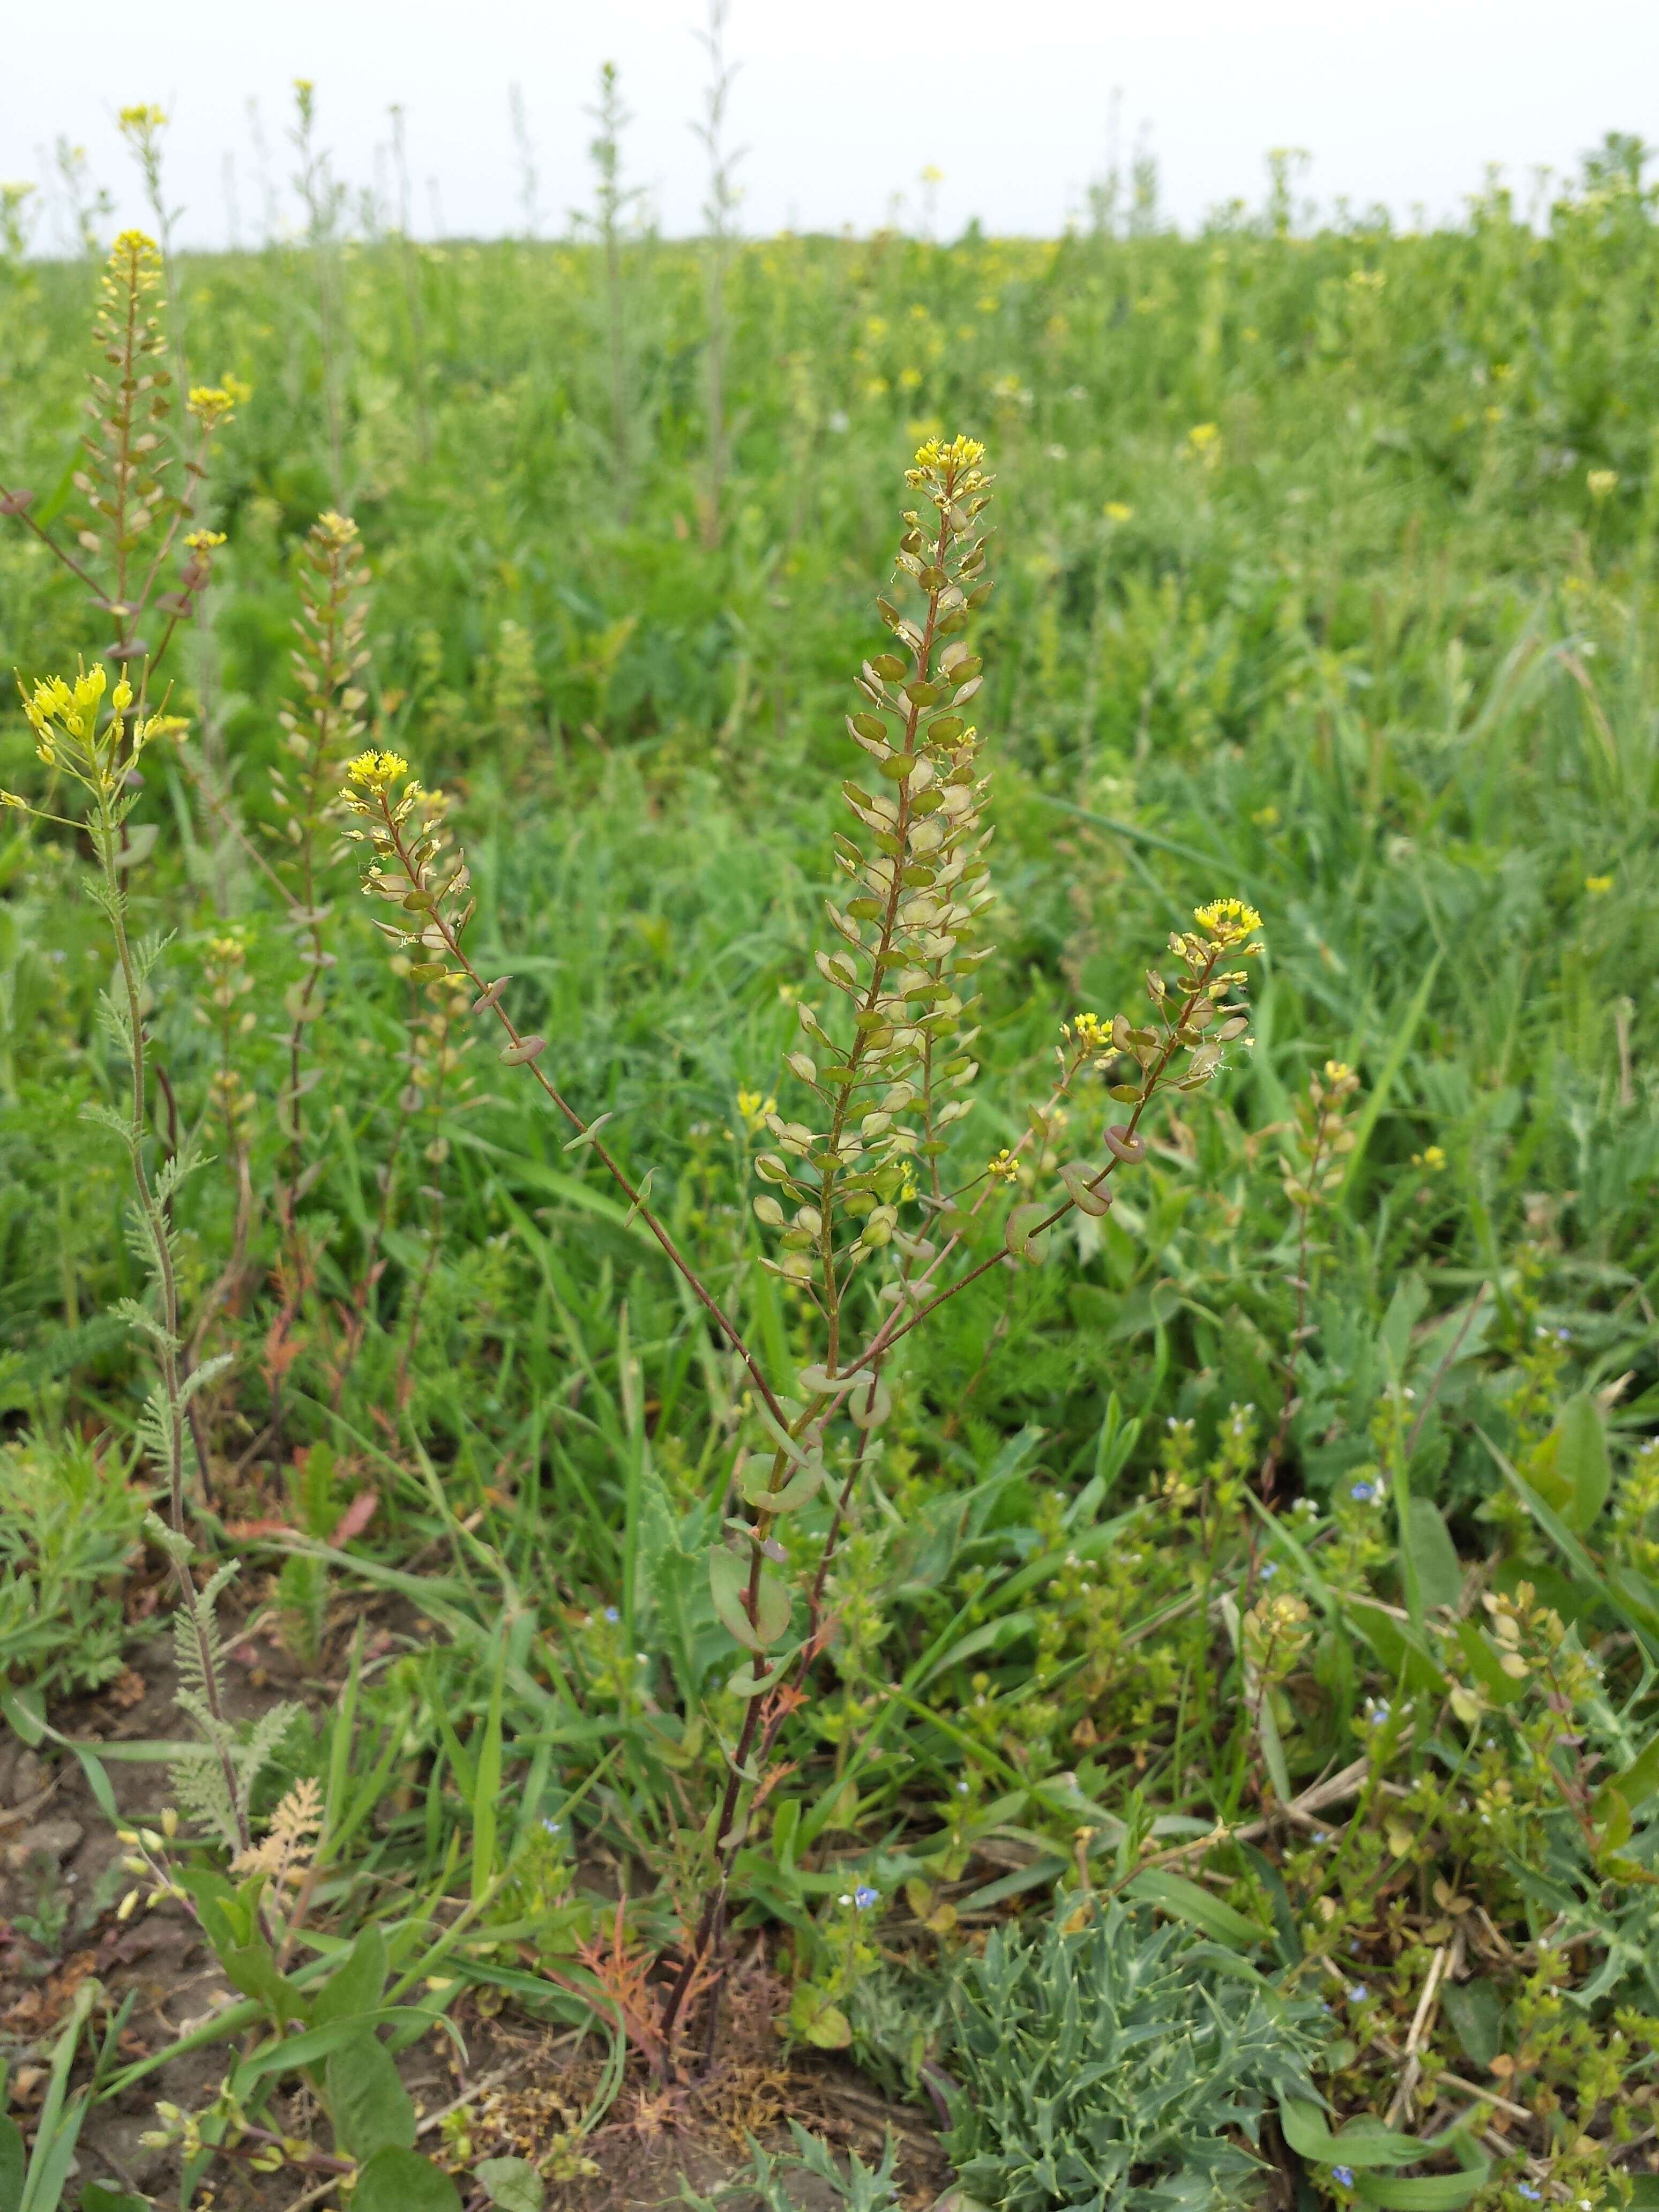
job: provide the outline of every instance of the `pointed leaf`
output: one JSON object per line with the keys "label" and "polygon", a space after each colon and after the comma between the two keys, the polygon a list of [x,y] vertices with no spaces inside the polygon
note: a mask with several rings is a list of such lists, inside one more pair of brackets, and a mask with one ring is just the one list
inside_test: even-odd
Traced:
{"label": "pointed leaf", "polygon": [[505,2212],[541,2212],[545,2200],[545,2184],[529,2161],[520,2157],[510,2156],[483,2160],[474,2169],[475,2178],[483,2187],[491,2203]]}
{"label": "pointed leaf", "polygon": [[1125,1887],[1124,1894],[1151,1904],[1170,1917],[1196,1927],[1218,1942],[1237,1949],[1254,1948],[1264,1941],[1263,1929],[1207,1891],[1185,1878],[1159,1869],[1148,1869],[1136,1875]]}
{"label": "pointed leaf", "polygon": [[1559,1510],[1568,1527],[1581,1535],[1591,1527],[1604,1506],[1610,1485],[1610,1469],[1601,1417],[1592,1394],[1586,1392],[1575,1396],[1564,1409],[1559,1423],[1556,1466],[1566,1493]]}
{"label": "pointed leaf", "polygon": [[389,2051],[373,2033],[365,2029],[330,2055],[325,2070],[326,2096],[337,2136],[353,2157],[368,2160],[389,2147],[410,2152],[416,2139],[416,2112]]}
{"label": "pointed leaf", "polygon": [[1356,2174],[1355,2192],[1362,2203],[1388,2209],[1386,2212],[1455,2212],[1486,2188],[1489,2169],[1484,2160],[1478,2167],[1449,2174],[1425,2177],[1381,2176],[1365,2173]]}
{"label": "pointed leaf", "polygon": [[1431,2146],[1417,2137],[1392,2130],[1373,2118],[1361,2118],[1333,2133],[1318,2107],[1309,2100],[1287,2099],[1280,2105],[1281,2123],[1286,2141],[1301,2157],[1324,2165],[1345,2164],[1354,2168],[1399,2166],[1414,2162],[1431,2154]]}
{"label": "pointed leaf", "polygon": [[461,2212],[461,2200],[453,2180],[428,2160],[406,2148],[392,2147],[380,2150],[361,2168],[351,2198],[353,2212]]}

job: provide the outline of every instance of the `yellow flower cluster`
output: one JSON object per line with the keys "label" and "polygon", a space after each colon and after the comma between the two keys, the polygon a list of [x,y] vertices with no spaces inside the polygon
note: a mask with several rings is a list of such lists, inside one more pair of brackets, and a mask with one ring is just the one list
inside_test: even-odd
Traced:
{"label": "yellow flower cluster", "polygon": [[1243,944],[1263,926],[1261,915],[1252,907],[1233,897],[1215,900],[1194,910],[1194,919],[1200,927],[1219,947],[1228,948]]}
{"label": "yellow flower cluster", "polygon": [[748,1129],[752,1133],[758,1131],[764,1124],[768,1116],[776,1111],[776,1097],[769,1095],[763,1097],[757,1091],[739,1089],[737,1102],[739,1114]]}
{"label": "yellow flower cluster", "polygon": [[1019,1172],[1018,1160],[1010,1150],[1004,1148],[988,1163],[987,1172],[993,1181],[1011,1182],[1017,1179]]}
{"label": "yellow flower cluster", "polygon": [[227,374],[219,385],[192,386],[188,393],[187,411],[204,430],[211,432],[234,418],[234,410],[252,398],[252,387],[234,375]]}
{"label": "yellow flower cluster", "polygon": [[[73,681],[58,676],[37,680],[32,693],[19,684],[24,714],[35,735],[37,757],[48,767],[66,769],[88,788],[114,789],[117,778],[115,757],[122,734],[122,721],[136,696],[125,670],[112,689],[101,663],[88,670],[83,667]],[[158,713],[136,720],[124,732],[130,748],[125,764],[130,768],[151,738],[181,734],[188,726],[182,718]],[[100,709],[107,691],[111,716],[100,733]],[[7,805],[22,804],[9,797]]]}
{"label": "yellow flower cluster", "polygon": [[1111,1042],[1111,1025],[1091,1011],[1078,1013],[1070,1024],[1063,1025],[1063,1033],[1069,1042],[1085,1053],[1097,1053],[1105,1050]]}
{"label": "yellow flower cluster", "polygon": [[370,748],[348,763],[347,774],[352,782],[370,789],[383,791],[395,780],[407,773],[409,764],[405,758],[394,751]]}
{"label": "yellow flower cluster", "polygon": [[[53,757],[50,749],[54,738],[67,735],[83,741],[94,732],[99,708],[107,688],[107,677],[101,664],[95,664],[91,670],[82,670],[72,684],[60,676],[37,680],[33,694],[23,693],[23,711],[36,735],[39,756],[51,765]],[[116,686],[111,702],[116,712],[124,712],[132,701],[131,690],[124,675]]]}
{"label": "yellow flower cluster", "polygon": [[950,441],[930,437],[917,448],[914,466],[906,472],[906,483],[914,489],[921,487],[931,475],[955,477],[974,471],[984,458],[985,447],[981,442],[960,434]]}

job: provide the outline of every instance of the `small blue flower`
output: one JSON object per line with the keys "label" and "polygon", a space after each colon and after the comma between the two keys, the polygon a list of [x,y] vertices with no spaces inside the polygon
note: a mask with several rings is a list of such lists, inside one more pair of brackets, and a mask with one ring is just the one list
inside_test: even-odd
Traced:
{"label": "small blue flower", "polygon": [[1539,2201],[1540,2197],[1540,2191],[1524,2184],[1517,2184],[1517,2193],[1530,2201]]}
{"label": "small blue flower", "polygon": [[562,1823],[556,1820],[543,1817],[540,1826],[548,1835],[556,1837],[562,1832]]}
{"label": "small blue flower", "polygon": [[1333,2167],[1333,2177],[1338,2183],[1345,2186],[1351,2186],[1353,2182],[1353,2173],[1352,2169],[1345,2166],[1339,2165]]}
{"label": "small blue flower", "polygon": [[854,1903],[858,1909],[867,1910],[880,1902],[880,1891],[867,1885],[860,1885],[854,1893]]}
{"label": "small blue flower", "polygon": [[1352,1485],[1350,1493],[1352,1498],[1362,1502],[1370,1501],[1375,1495],[1375,1486],[1369,1481],[1360,1480]]}
{"label": "small blue flower", "polygon": [[1349,1987],[1348,1995],[1351,2002],[1358,2003],[1365,2000],[1368,1993],[1366,1985],[1358,1983]]}
{"label": "small blue flower", "polygon": [[1276,1563],[1269,1561],[1263,1564],[1261,1569],[1261,1573],[1263,1579],[1271,1578],[1276,1572]]}
{"label": "small blue flower", "polygon": [[609,1606],[605,1608],[604,1617],[608,1623],[614,1625],[620,1621],[619,1609],[613,1606]]}

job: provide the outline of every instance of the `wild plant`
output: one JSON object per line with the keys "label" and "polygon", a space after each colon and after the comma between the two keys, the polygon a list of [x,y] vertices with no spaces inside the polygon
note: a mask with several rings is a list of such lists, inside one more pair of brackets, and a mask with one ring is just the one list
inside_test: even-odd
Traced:
{"label": "wild plant", "polygon": [[1285,1167],[1284,1187],[1297,1218],[1296,1308],[1277,1425],[1262,1466],[1260,1485],[1262,1498],[1271,1504],[1297,1407],[1297,1377],[1303,1347],[1312,1332],[1308,1321],[1312,1220],[1340,1187],[1346,1174],[1346,1156],[1352,1151],[1356,1139],[1345,1117],[1360,1083],[1357,1073],[1345,1064],[1332,1060],[1310,1077],[1307,1098],[1297,1103],[1296,1134],[1297,1164]]}
{"label": "wild plant", "polygon": [[160,250],[163,278],[171,299],[170,350],[179,365],[179,376],[187,386],[189,380],[185,312],[176,273],[173,242],[174,226],[183,210],[167,205],[163,170],[163,146],[169,119],[165,111],[151,103],[124,106],[117,116],[121,135],[141,173],[147,205]]}
{"label": "wild plant", "polygon": [[337,246],[346,193],[333,171],[328,153],[318,144],[315,88],[312,80],[295,80],[295,118],[288,134],[298,164],[292,181],[306,211],[306,234],[313,261],[316,289],[317,321],[331,495],[336,507],[346,507],[344,439],[343,338]]}
{"label": "wild plant", "polygon": [[1172,1924],[1154,1928],[1150,1915],[1085,1895],[1062,1898],[1049,1924],[1032,1936],[1000,1928],[953,1984],[946,2051],[952,2126],[945,2145],[969,2198],[1016,2212],[1047,2212],[1057,2205],[1110,2204],[1140,2212],[1167,2207],[1218,2207],[1243,2201],[1261,2163],[1247,2145],[1261,2146],[1263,2118],[1280,2100],[1311,2100],[1318,2006],[1304,1998],[1286,2002],[1237,1970],[1237,1960]]}
{"label": "wild plant", "polygon": [[522,223],[522,235],[527,242],[540,236],[542,220],[539,179],[535,148],[522,86],[515,82],[508,88],[509,113],[520,174],[520,204]]}
{"label": "wild plant", "polygon": [[425,351],[425,313],[422,294],[419,250],[411,234],[412,212],[406,145],[406,118],[402,106],[394,103],[389,110],[392,124],[392,161],[398,197],[395,252],[400,269],[408,349],[407,378],[414,399],[419,455],[423,464],[431,459],[431,429]]}
{"label": "wild plant", "polygon": [[739,191],[733,175],[739,155],[726,143],[727,109],[736,71],[726,52],[727,0],[709,0],[707,29],[699,35],[708,57],[709,70],[702,121],[693,127],[704,149],[708,164],[708,192],[704,208],[707,332],[704,345],[706,479],[702,501],[701,534],[705,547],[717,547],[723,533],[725,488],[729,460],[726,380],[729,343],[727,289]]}
{"label": "wild plant", "polygon": [[601,66],[597,101],[589,112],[598,129],[588,149],[595,176],[595,204],[592,216],[585,219],[602,256],[611,444],[618,513],[624,525],[629,520],[635,498],[632,416],[633,398],[630,365],[629,289],[626,263],[629,228],[642,198],[641,188],[623,183],[622,139],[631,118],[622,101],[617,66],[610,61]]}
{"label": "wild plant", "polygon": [[[921,599],[914,614],[884,597],[878,609],[899,647],[865,663],[848,733],[873,771],[874,790],[849,777],[842,794],[860,836],[837,835],[834,858],[847,894],[828,906],[837,947],[815,955],[818,977],[845,1003],[839,1013],[800,1001],[801,1048],[787,1060],[788,1076],[810,1099],[810,1122],[762,1109],[774,1147],[757,1155],[756,1215],[781,1252],[762,1266],[801,1291],[816,1319],[821,1356],[793,1377],[770,1374],[744,1334],[636,1182],[544,1069],[547,1039],[520,1030],[503,1003],[509,977],[484,982],[463,946],[475,903],[465,858],[446,845],[442,806],[392,750],[369,750],[351,763],[345,797],[368,849],[364,888],[392,911],[376,926],[410,960],[416,981],[463,981],[507,1036],[501,1060],[528,1069],[550,1103],[617,1184],[743,1364],[768,1448],[738,1479],[744,1513],[708,1556],[711,1599],[744,1659],[727,1686],[744,1713],[707,1838],[711,1876],[663,2009],[662,2039],[671,2046],[689,1996],[721,1953],[732,1867],[747,1825],[744,1797],[762,1796],[779,1733],[830,1632],[825,1587],[870,1439],[892,1411],[885,1369],[897,1345],[966,1285],[1010,1261],[1040,1265],[1048,1237],[1071,1214],[1104,1215],[1115,1170],[1146,1157],[1141,1124],[1158,1095],[1203,1088],[1248,1026],[1236,957],[1254,951],[1260,916],[1235,899],[1213,902],[1169,941],[1178,976],[1149,973],[1150,1023],[1079,1015],[1058,1048],[1056,1083],[1022,1137],[959,1184],[946,1176],[951,1132],[972,1109],[974,975],[992,951],[983,936],[990,890],[980,737],[963,713],[981,686],[981,669],[961,635],[990,595],[983,514],[991,494],[978,443],[960,438],[925,443],[906,479],[931,512],[907,512],[895,569]],[[988,1202],[1030,1170],[1024,1155],[1063,1125],[1060,1103],[1086,1075],[1121,1072],[1106,1091],[1127,1113],[1102,1133],[1098,1155],[1056,1164],[1048,1191],[1014,1205],[993,1240],[981,1234]],[[830,1425],[845,1420],[854,1437],[824,1527],[793,1589],[780,1571],[793,1562],[777,1531],[825,1490]],[[805,1633],[791,1642],[797,1595],[805,1596]]]}
{"label": "wild plant", "polygon": [[[165,948],[164,938],[135,939],[129,927],[130,882],[156,837],[154,827],[131,823],[144,782],[141,764],[150,744],[179,737],[185,726],[151,703],[150,685],[179,625],[191,616],[222,537],[206,530],[184,532],[185,559],[172,591],[161,590],[165,568],[197,503],[210,442],[234,414],[237,387],[192,388],[185,409],[196,436],[179,492],[167,486],[173,463],[163,438],[173,408],[164,337],[154,311],[161,267],[154,243],[131,231],[115,242],[93,332],[108,374],[92,374],[82,465],[73,478],[87,509],[75,524],[79,558],[33,520],[27,492],[0,496],[0,508],[20,517],[88,589],[118,633],[108,651],[124,667],[112,686],[101,665],[23,689],[23,708],[50,780],[51,804],[39,808],[8,793],[0,801],[36,818],[86,831],[99,865],[94,887],[112,932],[117,959],[117,988],[101,1001],[104,1033],[125,1060],[129,1106],[88,1109],[125,1143],[135,1192],[131,1238],[155,1285],[155,1309],[128,1300],[121,1310],[150,1340],[159,1376],[140,1424],[140,1438],[165,1487],[170,1511],[167,1535],[185,1609],[194,1620],[198,1599],[187,1571],[186,1497],[198,1470],[189,1414],[194,1398],[224,1361],[192,1369],[180,1306],[173,1200],[198,1161],[193,1145],[173,1140],[154,1152],[149,1091],[152,1069],[145,1027],[149,981]],[[56,795],[65,785],[80,794],[79,815],[65,818]],[[163,624],[154,646],[140,632],[152,619]],[[154,1069],[164,1101],[171,1095],[160,1067]],[[197,1655],[207,1675],[205,1645]]]}
{"label": "wild plant", "polygon": [[301,975],[287,988],[284,1003],[289,1021],[277,1115],[284,1147],[277,1202],[291,1262],[299,1227],[297,1207],[320,1171],[320,1161],[307,1162],[305,1098],[320,1079],[321,1068],[307,1064],[309,1042],[325,1008],[328,971],[334,962],[327,940],[332,913],[325,872],[331,844],[337,843],[337,783],[344,761],[364,731],[367,600],[367,570],[356,523],[330,512],[313,524],[301,561],[298,644],[289,656],[295,695],[279,717],[289,765],[272,771],[270,785],[280,845],[276,866],[289,883],[290,924],[298,937]]}

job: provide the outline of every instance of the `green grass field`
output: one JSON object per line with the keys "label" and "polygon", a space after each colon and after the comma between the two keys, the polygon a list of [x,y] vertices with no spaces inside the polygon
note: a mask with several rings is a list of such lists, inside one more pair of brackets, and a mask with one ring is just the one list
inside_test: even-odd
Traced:
{"label": "green grass field", "polygon": [[[219,434],[200,521],[223,533],[121,837],[135,940],[171,932],[146,990],[151,1180],[198,1127],[210,1158],[168,1204],[198,1399],[190,1541],[240,1561],[224,1628],[301,1710],[274,1723],[245,1820],[263,1834],[280,1797],[313,1780],[321,1838],[275,1861],[239,1951],[228,1855],[199,1794],[178,1836],[139,1848],[167,1914],[190,1908],[241,1993],[222,2063],[238,2088],[153,2148],[160,2202],[288,2203],[332,2158],[415,2160],[397,2129],[369,2124],[392,2051],[501,2016],[584,2031],[580,2120],[526,2154],[538,2173],[471,2175],[509,2153],[479,2120],[422,2138],[480,2204],[589,2201],[642,2099],[676,2106],[720,2006],[700,1982],[684,2045],[660,2026],[724,1848],[721,1957],[763,1942],[772,2009],[803,2068],[847,2051],[895,2103],[951,2113],[946,2151],[985,2206],[1659,2203],[1659,228],[1629,150],[1614,143],[1529,229],[1499,192],[1435,234],[1291,233],[1273,209],[1185,238],[629,240],[602,246],[315,237],[255,254],[183,257],[165,322],[182,381],[251,387]],[[750,1700],[704,1554],[774,1449],[751,1378],[590,1146],[463,1009],[398,971],[331,817],[297,920],[291,897],[303,804],[280,722],[303,550],[319,511],[355,520],[368,566],[362,740],[449,793],[477,911],[466,939],[776,1387],[823,1355],[814,1295],[774,1255],[751,1204],[811,1003],[860,663],[881,651],[906,469],[924,440],[967,433],[987,446],[994,595],[972,645],[994,899],[984,933],[974,1113],[942,1141],[948,1182],[990,1189],[985,1163],[1025,1141],[1018,1202],[1102,1140],[1103,1062],[1067,1102],[1070,1124],[1029,1118],[1065,1024],[1146,1006],[1144,976],[1194,908],[1234,896],[1260,911],[1250,1043],[1149,1116],[1111,1212],[987,1267],[885,1369],[893,1411],[857,1461],[844,1422],[825,1445],[850,1510],[824,1591],[830,1625],[738,1767],[735,1827],[717,1819]],[[146,1446],[143,1237],[123,1237],[122,1042],[93,841],[26,809],[0,814],[0,1677],[12,1729],[77,1773],[64,1739],[108,1733],[108,1689],[164,1650],[166,1473]],[[35,495],[0,529],[0,659],[29,686],[112,655],[107,614],[28,522],[71,549],[97,265],[0,260],[0,489]],[[118,2020],[118,1973],[103,1997],[12,2033],[13,2069],[67,2050],[58,2104],[14,2105],[30,2143],[158,2094]],[[0,1973],[36,1990],[76,1947],[96,1948],[125,1885],[9,1907]],[[64,815],[68,781],[0,706],[0,786]],[[316,1978],[353,1943],[356,2042],[270,2057],[286,2033],[326,2038]],[[805,1594],[830,1521],[827,1496],[776,1525],[780,1571]],[[355,2205],[455,2204],[457,2184],[392,2160]],[[1310,1178],[1298,1129],[1316,1077],[1334,1101]],[[308,1069],[297,1137],[283,1125],[295,1036]],[[249,2158],[289,2137],[280,2198]]]}

